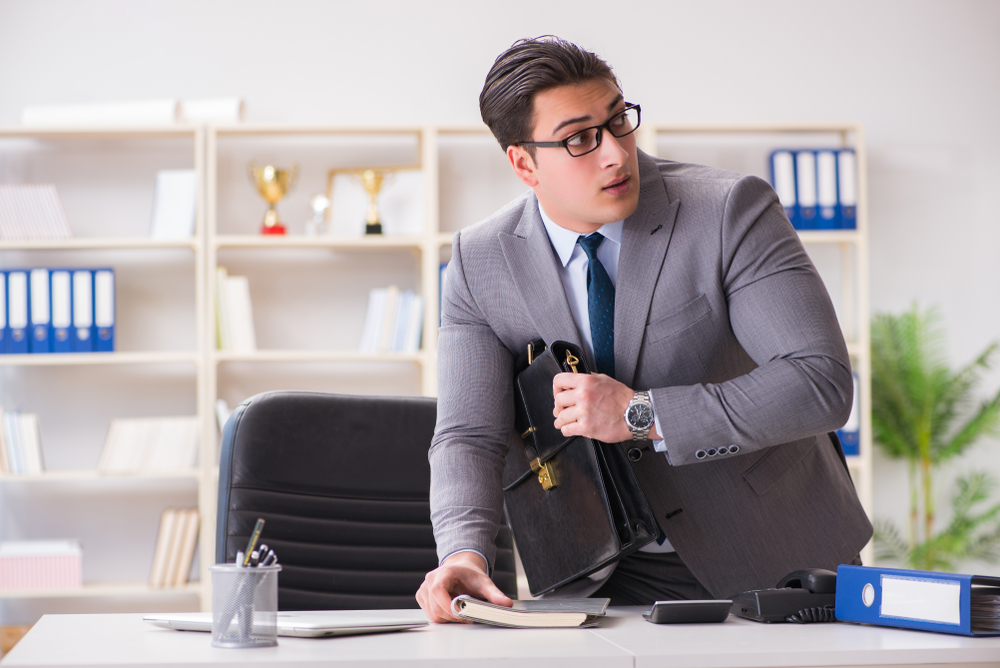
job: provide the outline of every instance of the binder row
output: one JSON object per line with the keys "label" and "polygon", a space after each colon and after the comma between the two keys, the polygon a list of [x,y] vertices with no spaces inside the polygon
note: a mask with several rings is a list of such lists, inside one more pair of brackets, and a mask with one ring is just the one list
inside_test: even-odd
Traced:
{"label": "binder row", "polygon": [[859,391],[860,391],[858,374],[854,373],[853,378],[854,390],[852,408],[848,420],[843,427],[836,431],[839,438],[845,455],[848,456],[855,456],[860,454],[860,400]]}
{"label": "binder row", "polygon": [[857,229],[857,163],[854,149],[816,149],[796,150],[780,149],[772,152],[770,157],[771,181],[793,227],[798,230],[820,230]]}
{"label": "binder row", "polygon": [[34,268],[0,271],[0,353],[10,354],[90,352],[112,352],[114,348],[115,310],[115,282],[113,269],[65,269]]}

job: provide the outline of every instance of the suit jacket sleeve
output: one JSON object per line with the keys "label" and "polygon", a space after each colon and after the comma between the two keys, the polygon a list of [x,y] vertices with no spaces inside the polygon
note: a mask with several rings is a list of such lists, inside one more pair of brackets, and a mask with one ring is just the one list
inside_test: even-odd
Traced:
{"label": "suit jacket sleeve", "polygon": [[461,232],[455,240],[442,294],[442,323],[439,336],[439,392],[437,425],[429,453],[431,468],[431,514],[439,560],[459,550],[472,548],[486,556],[491,571],[496,552],[495,540],[503,506],[501,481],[513,423],[513,358],[498,338],[473,298],[465,277]]}
{"label": "suit jacket sleeve", "polygon": [[733,335],[757,368],[723,381],[652,389],[651,394],[670,464],[678,465],[706,461],[695,456],[698,450],[738,444],[744,452],[787,442],[835,429],[845,423],[851,407],[853,386],[848,353],[829,295],[770,186],[757,177],[744,177],[734,182],[722,210],[722,226],[715,253]]}

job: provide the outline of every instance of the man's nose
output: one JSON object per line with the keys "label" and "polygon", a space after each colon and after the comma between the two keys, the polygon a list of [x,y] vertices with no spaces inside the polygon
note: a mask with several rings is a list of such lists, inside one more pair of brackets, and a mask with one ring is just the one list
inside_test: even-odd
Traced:
{"label": "man's nose", "polygon": [[626,151],[621,141],[626,138],[617,138],[605,129],[602,134],[602,140],[599,149],[600,160],[602,167],[612,166],[624,163],[628,156],[628,151]]}

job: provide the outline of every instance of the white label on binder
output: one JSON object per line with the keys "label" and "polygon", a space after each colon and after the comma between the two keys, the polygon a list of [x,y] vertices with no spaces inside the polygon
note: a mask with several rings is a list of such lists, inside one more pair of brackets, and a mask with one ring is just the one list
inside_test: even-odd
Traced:
{"label": "white label on binder", "polygon": [[816,164],[816,155],[811,151],[799,151],[796,155],[798,198],[800,205],[804,207],[815,207],[817,203]]}
{"label": "white label on binder", "polygon": [[110,271],[102,270],[95,272],[94,292],[95,312],[95,324],[101,328],[112,327],[114,323],[114,274]]}
{"label": "white label on binder", "polygon": [[790,151],[780,151],[773,154],[774,184],[775,190],[782,205],[787,208],[796,205],[796,200],[793,155]]}
{"label": "white label on binder", "polygon": [[853,151],[845,150],[839,152],[838,156],[839,178],[839,198],[842,206],[855,206],[857,202],[856,156]]}
{"label": "white label on binder", "polygon": [[821,207],[835,207],[837,204],[837,181],[836,177],[837,173],[836,156],[832,151],[820,151],[816,153],[818,184],[818,202]]}
{"label": "white label on binder", "polygon": [[28,327],[27,282],[27,274],[23,272],[9,272],[8,277],[8,288],[9,326],[13,329],[23,329]]}
{"label": "white label on binder", "polygon": [[73,314],[74,326],[78,328],[89,328],[93,323],[92,289],[91,274],[90,270],[83,270],[73,272],[73,297],[74,301]]}
{"label": "white label on binder", "polygon": [[51,275],[52,315],[52,325],[56,328],[69,328],[71,324],[70,275],[68,271],[54,271]]}
{"label": "white label on binder", "polygon": [[48,324],[50,319],[49,295],[49,273],[48,269],[40,268],[31,270],[30,278],[31,284],[31,319],[33,325],[41,325]]}
{"label": "white label on binder", "polygon": [[960,594],[961,590],[961,583],[953,581],[934,581],[923,579],[882,576],[881,581],[882,592],[879,616],[945,624],[960,625],[961,621]]}
{"label": "white label on binder", "polygon": [[6,315],[7,311],[6,304],[6,297],[7,293],[6,286],[6,274],[0,271],[0,329],[6,327]]}

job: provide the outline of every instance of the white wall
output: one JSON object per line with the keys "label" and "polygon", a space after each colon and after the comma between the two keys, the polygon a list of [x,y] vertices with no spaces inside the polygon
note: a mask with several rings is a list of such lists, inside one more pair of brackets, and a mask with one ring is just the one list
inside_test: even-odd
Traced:
{"label": "white wall", "polygon": [[[494,57],[517,38],[553,32],[596,51],[615,66],[630,100],[641,102],[645,117],[663,122],[742,121],[859,121],[865,125],[869,147],[872,309],[898,312],[915,300],[939,306],[946,322],[952,364],[964,363],[999,335],[1000,233],[996,183],[1000,182],[1000,3],[992,0],[773,0],[637,1],[628,3],[515,0],[491,4],[451,0],[286,1],[236,0],[0,0],[0,125],[17,124],[24,105],[172,97],[241,96],[247,101],[248,120],[331,123],[478,122],[478,91]],[[903,521],[906,477],[899,464],[877,460],[876,509]],[[982,443],[958,468],[984,465],[1000,475],[1000,442]],[[993,372],[983,392],[1000,384],[1000,373]]]}

